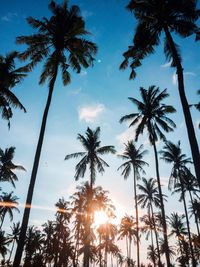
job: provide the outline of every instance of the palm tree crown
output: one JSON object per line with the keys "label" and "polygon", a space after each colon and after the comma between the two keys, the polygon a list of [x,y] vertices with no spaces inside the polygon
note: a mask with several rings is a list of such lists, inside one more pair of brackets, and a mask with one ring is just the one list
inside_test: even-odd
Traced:
{"label": "palm tree crown", "polygon": [[109,167],[109,165],[99,156],[104,155],[110,153],[114,154],[115,152],[114,146],[99,146],[101,145],[101,141],[99,140],[100,134],[100,127],[97,127],[94,131],[92,130],[88,127],[86,131],[86,136],[80,135],[79,133],[77,138],[81,143],[85,150],[85,152],[79,152],[67,155],[66,154],[65,160],[67,160],[71,158],[75,158],[82,157],[80,161],[76,166],[75,180],[77,180],[84,177],[87,167],[88,166],[89,167],[90,175],[90,185],[93,185],[95,181],[96,177],[96,170],[101,173],[105,172],[104,167]]}
{"label": "palm tree crown", "polygon": [[28,47],[26,51],[20,54],[20,58],[23,60],[30,58],[31,62],[28,66],[31,68],[41,61],[45,61],[42,73],[40,77],[40,84],[43,84],[48,78],[51,85],[52,77],[57,74],[58,68],[59,66],[61,69],[63,84],[66,85],[70,82],[70,77],[69,68],[70,68],[78,73],[80,73],[82,66],[86,68],[90,66],[94,59],[93,57],[98,49],[95,44],[82,37],[90,33],[85,30],[85,22],[81,16],[79,7],[75,5],[71,7],[68,6],[68,1],[64,0],[62,5],[57,4],[53,0],[49,5],[49,9],[53,14],[49,19],[44,17],[42,20],[35,19],[31,17],[27,17],[27,22],[35,29],[37,29],[37,33],[30,36],[21,36],[17,38],[17,43],[22,44],[26,44]]}
{"label": "palm tree crown", "polygon": [[163,130],[167,132],[171,132],[176,126],[174,122],[165,115],[173,113],[177,110],[170,105],[166,105],[160,102],[164,99],[169,96],[166,89],[160,92],[159,88],[154,85],[148,88],[148,90],[142,87],[140,88],[140,92],[142,100],[140,101],[135,98],[129,97],[129,100],[135,105],[136,105],[139,112],[123,116],[120,120],[121,123],[127,121],[131,121],[129,127],[134,126],[138,126],[135,132],[135,139],[137,142],[139,134],[143,134],[144,129],[147,128],[149,136],[149,140],[151,144],[152,144],[158,140],[158,138],[165,140],[165,137],[162,131]]}
{"label": "palm tree crown", "polygon": [[26,171],[24,167],[23,166],[14,164],[12,160],[13,160],[15,153],[15,147],[11,147],[6,149],[5,148],[5,153],[0,147],[0,182],[6,181],[10,182],[15,188],[15,181],[19,180],[18,179],[17,175],[12,171],[17,170],[21,170]]}
{"label": "palm tree crown", "polygon": [[[191,159],[186,157],[186,155],[182,153],[182,151],[180,147],[180,141],[176,144],[171,143],[173,142],[167,141],[162,151],[160,151],[161,157],[161,159],[168,163],[172,163],[173,165],[171,172],[169,183],[169,189],[172,189],[173,186],[173,189],[178,181],[179,183],[180,175],[182,176],[180,177],[184,176],[184,172],[188,174],[188,180],[190,171],[189,170],[186,166],[186,164],[191,163],[192,163]],[[175,184],[174,185],[174,186],[171,185]],[[174,180],[174,184],[173,182]]]}
{"label": "palm tree crown", "polygon": [[[184,38],[189,36],[199,31],[196,22],[199,16],[199,11],[197,8],[197,1],[188,1],[182,0],[178,1],[170,0],[166,0],[162,1],[158,0],[131,0],[127,6],[128,10],[132,12],[136,18],[138,22],[135,33],[133,41],[133,46],[129,46],[129,48],[124,54],[125,61],[121,65],[122,70],[123,69],[129,66],[129,60],[131,60],[130,65],[131,70],[130,79],[135,78],[136,74],[135,69],[141,65],[141,61],[147,56],[155,52],[155,46],[158,46],[160,43],[160,38],[163,31],[166,33],[166,30],[177,33],[180,36]],[[177,66],[177,62],[172,54],[172,49],[170,46],[168,37],[167,39],[166,37],[164,47],[164,52],[168,60],[171,60],[171,64],[173,67]],[[179,51],[178,46],[175,44],[178,60],[181,61],[181,57]]]}
{"label": "palm tree crown", "polygon": [[0,80],[0,110],[2,118],[7,120],[8,121],[8,125],[10,128],[10,118],[11,120],[13,114],[12,109],[13,108],[18,108],[26,112],[26,110],[19,100],[11,90],[14,87],[23,80],[24,77],[26,77],[28,69],[25,65],[25,67],[15,68],[15,59],[17,58],[18,54],[17,52],[11,52],[4,57],[4,56],[0,55],[0,75],[1,73]]}
{"label": "palm tree crown", "polygon": [[124,154],[119,155],[120,158],[124,160],[126,160],[126,162],[121,165],[118,169],[123,169],[122,174],[124,177],[124,179],[127,179],[130,174],[132,166],[135,169],[137,177],[139,176],[139,172],[141,171],[141,172],[145,173],[144,169],[142,168],[146,165],[147,167],[148,165],[149,164],[142,160],[142,159],[147,152],[147,150],[141,150],[143,149],[143,145],[142,145],[138,148],[137,149],[135,145],[132,140],[127,142],[129,143],[125,144],[125,149],[123,153]]}

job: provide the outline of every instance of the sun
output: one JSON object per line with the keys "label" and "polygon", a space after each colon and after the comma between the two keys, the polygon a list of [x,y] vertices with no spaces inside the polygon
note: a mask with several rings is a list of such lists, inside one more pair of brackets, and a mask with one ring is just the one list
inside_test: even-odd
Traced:
{"label": "sun", "polygon": [[108,222],[109,218],[105,211],[101,210],[102,211],[95,211],[94,216],[94,224],[96,227],[100,227],[99,226]]}

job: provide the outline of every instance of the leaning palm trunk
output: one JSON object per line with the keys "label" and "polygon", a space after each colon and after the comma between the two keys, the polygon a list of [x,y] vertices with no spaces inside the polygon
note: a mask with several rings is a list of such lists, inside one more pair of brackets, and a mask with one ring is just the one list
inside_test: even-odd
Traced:
{"label": "leaning palm trunk", "polygon": [[158,156],[155,141],[153,141],[153,145],[155,158],[156,172],[156,174],[158,186],[160,201],[160,206],[161,210],[162,220],[163,233],[165,246],[166,250],[165,253],[166,257],[167,267],[171,267],[170,261],[169,250],[168,242],[167,229],[166,219],[165,212],[164,204],[163,200],[163,196],[161,187],[160,178],[159,169]]}
{"label": "leaning palm trunk", "polygon": [[169,31],[168,27],[164,27],[165,34],[171,50],[173,57],[174,62],[175,60],[177,70],[178,84],[178,88],[182,106],[183,111],[187,130],[193,160],[194,164],[194,167],[199,186],[200,186],[200,156],[199,149],[197,141],[190,111],[187,99],[185,93],[184,85],[183,68],[180,61],[173,39]]}
{"label": "leaning palm trunk", "polygon": [[136,172],[134,167],[133,165],[134,171],[134,193],[135,203],[136,219],[136,224],[137,240],[137,266],[140,267],[140,257],[139,242],[139,228],[138,213],[137,195],[136,186],[137,186],[136,181]]}
{"label": "leaning palm trunk", "polygon": [[192,266],[195,267],[197,266],[196,261],[194,255],[193,247],[191,238],[190,227],[188,215],[186,203],[184,190],[183,185],[181,179],[180,177],[180,179],[181,187],[183,199],[185,213],[187,226],[189,241],[190,248],[192,260]]}
{"label": "leaning palm trunk", "polygon": [[29,218],[32,201],[33,193],[39,164],[42,147],[45,131],[46,125],[49,109],[51,102],[54,86],[56,80],[58,69],[58,65],[56,65],[53,78],[51,80],[49,86],[49,92],[45,109],[43,114],[42,123],[41,127],[37,146],[33,165],[31,177],[27,196],[26,203],[23,216],[20,233],[19,240],[13,264],[13,267],[19,267],[20,265],[22,254],[25,241]]}

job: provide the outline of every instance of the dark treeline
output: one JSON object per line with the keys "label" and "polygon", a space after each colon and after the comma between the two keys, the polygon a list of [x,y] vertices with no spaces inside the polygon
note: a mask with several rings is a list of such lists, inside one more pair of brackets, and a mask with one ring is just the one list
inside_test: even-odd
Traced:
{"label": "dark treeline", "polygon": [[[0,57],[0,110],[2,118],[7,121],[9,129],[14,107],[26,111],[25,107],[11,90],[19,83],[39,64],[44,64],[39,80],[39,84],[48,84],[48,95],[42,119],[28,190],[22,221],[13,223],[8,232],[5,222],[8,218],[12,222],[18,209],[18,198],[13,191],[7,192],[0,187],[0,246],[1,266],[26,267],[61,267],[118,266],[137,267],[166,266],[197,267],[200,261],[200,153],[190,110],[193,106],[200,111],[200,103],[188,103],[185,93],[184,75],[180,50],[174,39],[175,33],[184,38],[194,35],[197,42],[200,38],[200,30],[197,23],[200,13],[195,0],[131,0],[126,8],[135,15],[137,23],[132,42],[125,54],[120,69],[131,68],[130,80],[136,77],[136,68],[141,66],[145,57],[155,52],[155,47],[159,45],[160,39],[164,36],[164,54],[171,63],[171,67],[176,69],[178,81],[178,90],[185,120],[191,152],[191,158],[182,151],[181,140],[175,143],[168,140],[167,134],[176,130],[176,124],[169,116],[177,111],[172,105],[164,104],[169,95],[167,89],[161,90],[157,85],[151,85],[147,88],[139,88],[140,97],[128,97],[134,107],[130,114],[121,117],[120,123],[128,122],[130,127],[134,127],[132,140],[124,144],[124,150],[118,157],[123,160],[118,169],[124,179],[133,178],[134,216],[125,214],[120,223],[116,223],[115,218],[116,211],[107,191],[100,186],[96,186],[96,178],[98,173],[102,174],[109,165],[103,158],[105,154],[116,154],[116,149],[111,145],[101,146],[100,127],[93,130],[88,127],[85,134],[78,134],[77,138],[84,150],[66,155],[65,160],[73,159],[79,160],[75,168],[75,180],[86,177],[89,181],[76,187],[75,193],[68,199],[60,198],[55,205],[56,211],[55,218],[38,227],[28,225],[34,190],[46,128],[49,110],[53,96],[56,79],[61,77],[64,87],[70,83],[72,72],[80,73],[82,69],[92,66],[98,48],[88,37],[88,32],[85,27],[85,22],[77,5],[70,6],[67,0],[58,5],[54,0],[49,3],[50,18],[44,17],[40,20],[28,16],[27,21],[34,31],[31,35],[17,37],[16,42],[27,47],[20,53],[15,51]],[[26,171],[24,167],[14,163],[15,147],[0,149],[0,178],[1,186],[8,181],[14,189],[18,179],[15,170]],[[183,204],[183,214],[174,213],[166,214],[167,196],[163,194],[161,160],[171,168],[168,189],[179,197],[179,201]],[[155,160],[153,164],[144,160],[147,150],[137,143],[145,131],[148,135],[148,140],[153,152]],[[155,177],[148,177],[148,167],[155,169]],[[16,67],[16,60],[27,61],[23,67]],[[97,223],[96,215],[107,217],[103,222]],[[158,152],[158,142],[162,144],[162,149]],[[147,246],[145,255],[141,250]],[[140,215],[140,210],[144,210],[145,215]],[[141,262],[149,262],[146,266]],[[121,249],[122,242],[125,249]],[[148,242],[144,242],[144,236]]]}

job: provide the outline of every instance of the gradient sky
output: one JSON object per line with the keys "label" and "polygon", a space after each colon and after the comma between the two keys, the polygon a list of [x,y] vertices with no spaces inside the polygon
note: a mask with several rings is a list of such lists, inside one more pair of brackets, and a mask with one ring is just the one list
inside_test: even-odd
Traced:
{"label": "gradient sky", "polygon": [[[99,47],[94,67],[83,71],[79,74],[72,73],[72,83],[64,88],[58,75],[48,119],[45,137],[34,194],[33,203],[35,207],[31,212],[30,224],[41,225],[48,219],[52,219],[55,211],[54,206],[58,199],[63,196],[67,199],[74,191],[76,186],[85,180],[75,182],[73,177],[76,160],[64,161],[65,154],[83,150],[76,138],[78,133],[84,133],[88,125],[92,128],[101,127],[101,135],[102,145],[115,145],[118,152],[122,151],[124,142],[134,137],[134,129],[128,129],[127,124],[119,125],[119,119],[124,115],[137,110],[129,101],[128,96],[139,97],[139,86],[147,87],[153,83],[162,89],[167,88],[170,96],[165,102],[175,106],[177,113],[170,117],[177,123],[177,128],[174,133],[166,135],[171,141],[176,142],[181,138],[183,151],[190,157],[190,151],[177,89],[175,70],[168,66],[163,53],[163,43],[158,47],[155,54],[145,59],[142,66],[137,71],[137,78],[133,81],[128,80],[129,70],[119,72],[119,66],[123,59],[122,54],[131,42],[135,26],[135,19],[125,8],[128,2],[124,0],[75,0],[69,4],[78,4],[86,21],[86,28],[93,34],[91,38]],[[27,115],[15,109],[10,130],[8,130],[6,121],[0,120],[0,131],[1,141],[0,145],[2,149],[11,146],[16,146],[15,162],[21,164],[27,169],[26,173],[18,173],[19,179],[14,190],[15,194],[20,198],[19,202],[24,203],[26,197],[37,140],[41,123],[42,115],[48,92],[47,85],[39,86],[38,82],[41,69],[39,64],[31,74],[13,90],[27,109]],[[8,52],[15,50],[23,51],[24,47],[14,44],[17,36],[30,34],[34,32],[27,24],[25,18],[29,15],[39,19],[44,16],[49,16],[48,6],[49,0],[19,0],[0,0],[0,53],[4,55]],[[111,198],[116,206],[118,215],[131,214],[133,203],[133,180],[124,181],[117,169],[121,162],[116,156],[106,156],[106,160],[110,166],[103,176],[98,175],[95,185],[102,185],[104,189],[109,190]],[[183,40],[176,37],[174,38],[180,46],[184,67],[186,91],[189,103],[195,103],[199,100],[196,92],[199,88],[200,80],[199,76],[200,62],[199,43],[194,43],[194,37]],[[138,145],[142,143],[149,152],[145,159],[151,165],[147,170],[147,177],[155,177],[154,157],[145,135],[139,139]],[[166,209],[167,213],[173,212],[182,212],[182,203],[177,203],[177,198],[170,193]],[[167,193],[167,183],[170,172],[170,166],[164,163],[160,163],[160,170],[164,192]],[[191,109],[198,140],[199,134],[198,124],[200,115],[196,110]],[[5,191],[13,190],[10,185],[5,183],[0,186]],[[14,217],[16,221],[21,218],[22,213]],[[161,149],[163,144],[160,142],[157,149]]]}

